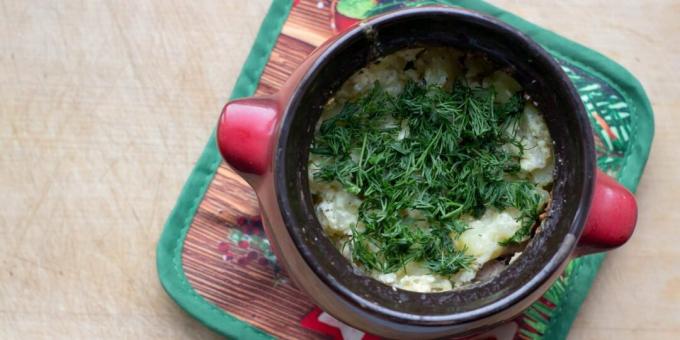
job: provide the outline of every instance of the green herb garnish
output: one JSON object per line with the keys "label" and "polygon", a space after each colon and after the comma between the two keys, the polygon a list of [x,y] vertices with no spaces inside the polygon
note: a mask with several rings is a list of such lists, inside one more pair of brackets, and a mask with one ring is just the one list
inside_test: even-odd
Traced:
{"label": "green herb garnish", "polygon": [[436,86],[426,86],[412,82],[407,84],[399,96],[391,96],[378,84],[355,101],[345,103],[339,113],[323,121],[313,143],[311,152],[320,156],[319,169],[314,174],[315,179],[323,181],[339,181],[348,192],[358,195],[362,200],[357,224],[346,241],[351,250],[353,260],[369,270],[387,273],[396,271],[413,261],[424,262],[433,273],[448,276],[470,266],[474,258],[454,246],[454,240],[468,228],[460,219],[465,213],[479,218],[489,206],[499,209],[516,208],[521,214],[522,227],[506,244],[522,242],[529,236],[539,213],[540,197],[533,183],[515,176],[520,170],[519,162],[523,149],[516,132],[524,101],[519,93],[504,104],[496,103],[494,89],[457,83],[450,92]]}

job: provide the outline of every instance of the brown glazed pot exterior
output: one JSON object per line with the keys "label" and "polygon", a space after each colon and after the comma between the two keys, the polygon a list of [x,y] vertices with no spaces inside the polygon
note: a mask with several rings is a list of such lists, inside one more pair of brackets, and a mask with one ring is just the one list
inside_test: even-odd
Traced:
{"label": "brown glazed pot exterior", "polygon": [[[351,326],[388,338],[430,338],[467,335],[483,331],[515,317],[546,291],[573,256],[611,249],[623,244],[630,238],[636,221],[637,209],[634,197],[617,182],[596,170],[592,133],[586,113],[575,90],[566,75],[546,51],[520,32],[492,18],[466,10],[441,7],[420,7],[388,13],[348,29],[313,52],[278,93],[273,96],[241,99],[228,103],[223,110],[217,128],[218,147],[226,161],[254,187],[260,203],[266,231],[279,260],[298,287],[306,292],[322,309]],[[555,143],[556,171],[549,217],[518,259],[500,274],[489,280],[441,293],[417,293],[394,289],[358,273],[326,238],[315,216],[307,181],[307,166],[309,146],[323,105],[349,76],[377,58],[402,48],[433,45],[481,51],[498,63],[508,68],[539,105]]]}

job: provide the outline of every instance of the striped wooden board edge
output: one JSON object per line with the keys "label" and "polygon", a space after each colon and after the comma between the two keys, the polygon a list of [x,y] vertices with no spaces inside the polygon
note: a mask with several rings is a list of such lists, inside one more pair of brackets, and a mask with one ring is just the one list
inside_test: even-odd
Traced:
{"label": "striped wooden board edge", "polygon": [[[303,328],[300,322],[314,307],[310,299],[290,283],[281,273],[275,262],[268,243],[261,230],[257,200],[251,188],[223,162],[208,188],[205,196],[199,207],[187,234],[182,255],[183,268],[189,282],[199,295],[237,318],[280,338],[308,339],[321,338],[318,334]],[[294,70],[314,48],[334,34],[330,25],[330,1],[303,0],[293,7],[277,41],[262,75],[256,93],[260,95],[270,94],[279,89]]]}

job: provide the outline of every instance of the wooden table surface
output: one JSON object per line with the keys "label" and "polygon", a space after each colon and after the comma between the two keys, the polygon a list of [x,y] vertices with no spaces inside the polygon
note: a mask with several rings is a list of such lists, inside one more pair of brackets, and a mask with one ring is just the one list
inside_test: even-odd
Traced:
{"label": "wooden table surface", "polygon": [[[218,112],[228,96],[271,0],[173,1],[0,1],[0,8],[0,339],[23,338],[211,338],[215,335],[182,312],[162,291],[155,270],[155,248],[165,219],[215,123]],[[680,120],[677,115],[680,104],[680,2],[671,0],[584,1],[495,0],[491,2],[601,52],[627,67],[643,82],[656,113],[656,135],[647,169],[637,192],[640,208],[639,228],[630,243],[609,255],[571,332],[572,339],[600,339],[677,338],[680,334],[680,195]]]}

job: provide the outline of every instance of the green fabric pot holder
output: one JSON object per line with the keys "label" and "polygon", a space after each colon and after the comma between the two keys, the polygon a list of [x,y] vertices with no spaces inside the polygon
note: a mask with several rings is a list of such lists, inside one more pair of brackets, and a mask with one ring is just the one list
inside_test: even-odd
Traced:
{"label": "green fabric pot holder", "polygon": [[[418,1],[400,5],[444,4],[464,7],[494,16],[526,33],[548,50],[561,64],[576,86],[591,117],[596,143],[599,167],[616,178],[631,191],[635,191],[647,160],[653,136],[653,112],[642,86],[626,69],[601,54],[539,27],[503,10],[479,0],[441,0],[437,1]],[[221,161],[213,133],[185,185],[166,223],[157,248],[157,268],[161,284],[174,301],[191,315],[215,331],[229,337],[248,339],[262,339],[273,337],[261,330],[236,318],[199,296],[189,283],[182,269],[182,252],[184,241],[196,211]],[[604,259],[604,253],[575,259],[569,264],[565,273],[549,290],[540,301],[531,306],[521,317],[521,322],[530,327],[520,327],[520,335],[530,338],[565,339],[580,306],[585,298]],[[274,0],[266,16],[230,98],[246,97],[253,94],[278,36],[292,6],[292,0]]]}

